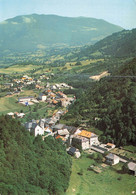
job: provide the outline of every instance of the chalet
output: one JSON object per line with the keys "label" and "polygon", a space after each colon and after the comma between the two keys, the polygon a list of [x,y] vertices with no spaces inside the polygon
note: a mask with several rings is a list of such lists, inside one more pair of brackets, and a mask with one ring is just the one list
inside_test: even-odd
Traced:
{"label": "chalet", "polygon": [[106,162],[111,165],[114,165],[119,163],[119,157],[117,155],[110,153],[104,158],[106,158]]}
{"label": "chalet", "polygon": [[128,168],[131,174],[132,173],[135,177],[136,175],[136,163],[130,162],[128,164]]}

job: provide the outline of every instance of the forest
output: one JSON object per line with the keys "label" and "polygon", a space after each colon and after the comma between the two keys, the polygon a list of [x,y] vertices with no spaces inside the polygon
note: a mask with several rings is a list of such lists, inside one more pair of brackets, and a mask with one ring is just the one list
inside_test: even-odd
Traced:
{"label": "forest", "polygon": [[136,57],[130,62],[122,66],[112,74],[112,76],[101,79],[99,82],[94,82],[92,87],[88,86],[88,88],[83,91],[77,94],[77,100],[74,105],[70,106],[69,112],[62,118],[67,121],[72,119],[75,126],[76,125],[80,125],[82,120],[88,120],[88,125],[96,127],[103,132],[100,138],[102,142],[114,142],[118,146],[123,146],[129,144],[129,143],[134,144],[136,143],[136,108],[135,104],[136,100]]}
{"label": "forest", "polygon": [[50,136],[43,141],[41,136],[34,137],[30,135],[20,123],[20,122],[6,116],[2,115],[0,118],[0,180],[0,194],[6,195],[11,194],[18,195],[26,195],[24,194],[34,195],[51,194],[56,195],[63,194],[66,190],[68,188],[71,171],[71,158],[66,152],[65,146],[63,145],[61,140],[56,140]]}

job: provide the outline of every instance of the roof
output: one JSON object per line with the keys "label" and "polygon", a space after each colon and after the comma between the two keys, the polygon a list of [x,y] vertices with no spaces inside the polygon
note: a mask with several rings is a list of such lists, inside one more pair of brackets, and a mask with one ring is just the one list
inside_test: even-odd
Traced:
{"label": "roof", "polygon": [[59,138],[63,140],[64,141],[65,141],[67,140],[63,137],[59,135],[55,138],[58,139],[59,139]]}
{"label": "roof", "polygon": [[59,101],[53,100],[52,99],[52,103],[57,104],[58,102]]}
{"label": "roof", "polygon": [[68,152],[68,154],[73,155],[74,155],[75,151],[76,153],[76,148],[75,147],[71,147]]}
{"label": "roof", "polygon": [[105,145],[110,146],[112,147],[113,146],[115,146],[115,145],[111,143],[108,143]]}
{"label": "roof", "polygon": [[129,170],[136,171],[136,163],[130,162],[129,161],[128,166]]}
{"label": "roof", "polygon": [[114,159],[118,159],[119,157],[116,155],[112,153],[109,153],[106,157],[106,158],[114,160]]}
{"label": "roof", "polygon": [[31,99],[29,98],[34,98],[34,96],[29,96],[27,97],[19,97],[19,99],[29,99],[27,98]]}
{"label": "roof", "polygon": [[53,128],[58,130],[63,129],[65,125],[63,124],[58,124],[53,127]]}
{"label": "roof", "polygon": [[84,130],[82,130],[81,133],[77,134],[80,136],[87,137],[85,138],[90,138],[92,134],[91,132]]}
{"label": "roof", "polygon": [[64,130],[58,130],[58,134],[61,135],[69,135],[69,133],[67,129],[62,129]]}

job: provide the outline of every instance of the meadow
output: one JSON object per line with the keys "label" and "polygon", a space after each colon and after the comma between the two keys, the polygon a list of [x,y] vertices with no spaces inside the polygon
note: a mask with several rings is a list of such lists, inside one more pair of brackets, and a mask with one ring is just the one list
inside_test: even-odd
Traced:
{"label": "meadow", "polygon": [[[66,195],[127,195],[132,194],[132,191],[136,191],[136,179],[133,175],[125,174],[121,173],[121,170],[122,164],[120,163],[117,165],[112,166],[114,167],[108,166],[102,169],[104,170],[100,173],[96,173],[92,170],[88,170],[88,167],[93,164],[96,163],[93,159],[87,158],[87,154],[83,154],[81,158],[79,159],[72,158],[72,164],[73,162],[72,169],[72,173],[70,178],[69,187],[66,192]],[[82,172],[82,175],[78,174]]]}

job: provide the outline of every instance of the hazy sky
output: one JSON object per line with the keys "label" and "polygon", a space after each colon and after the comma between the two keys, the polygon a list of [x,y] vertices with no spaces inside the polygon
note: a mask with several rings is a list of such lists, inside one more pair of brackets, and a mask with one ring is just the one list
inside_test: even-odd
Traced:
{"label": "hazy sky", "polygon": [[67,16],[72,17],[83,16],[97,18],[103,19],[110,22],[121,26],[127,29],[129,29],[136,28],[136,0],[0,0],[0,21],[17,16],[18,15],[25,15],[34,13],[41,14],[54,14],[62,16]]}

